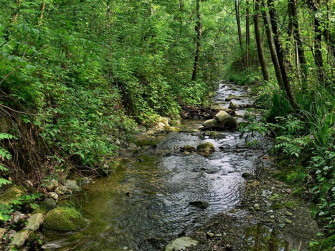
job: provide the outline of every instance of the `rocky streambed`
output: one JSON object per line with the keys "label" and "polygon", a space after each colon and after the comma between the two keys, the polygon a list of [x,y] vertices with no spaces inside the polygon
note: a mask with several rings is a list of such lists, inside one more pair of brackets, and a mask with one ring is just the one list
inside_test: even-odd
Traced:
{"label": "rocky streambed", "polygon": [[[83,187],[82,192],[72,199],[72,203],[78,206],[87,220],[87,227],[81,231],[64,234],[50,233],[46,235],[48,242],[42,247],[47,250],[268,250],[306,250],[310,239],[314,236],[317,229],[309,214],[307,206],[292,197],[290,189],[271,178],[274,170],[273,163],[266,154],[271,142],[259,135],[249,135],[248,142],[236,128],[238,123],[245,122],[244,118],[252,114],[259,117],[258,111],[252,108],[253,99],[246,88],[227,83],[221,83],[216,96],[214,110],[221,113],[206,122],[199,118],[184,120],[178,128],[178,132],[156,132],[151,131],[151,135],[143,135],[131,145],[129,150],[133,152],[131,158],[122,162],[119,168],[109,177],[98,179]],[[259,142],[256,147],[250,140]]]}

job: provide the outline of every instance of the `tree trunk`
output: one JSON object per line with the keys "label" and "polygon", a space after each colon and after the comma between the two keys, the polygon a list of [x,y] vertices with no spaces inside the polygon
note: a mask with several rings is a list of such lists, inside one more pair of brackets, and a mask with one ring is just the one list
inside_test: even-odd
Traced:
{"label": "tree trunk", "polygon": [[281,74],[280,66],[279,64],[277,55],[276,50],[274,44],[273,37],[272,33],[271,26],[268,15],[266,11],[267,7],[265,2],[266,1],[262,0],[262,14],[265,26],[266,35],[267,35],[268,44],[272,61],[273,63],[278,84],[281,89],[284,89],[283,82]]}
{"label": "tree trunk", "polygon": [[300,66],[303,83],[306,83],[308,76],[308,71],[306,63],[305,53],[303,48],[303,44],[300,33],[300,29],[298,17],[298,4],[297,0],[289,0],[291,9],[294,38],[296,42],[297,50],[298,57]]}
{"label": "tree trunk", "polygon": [[199,62],[200,53],[201,37],[202,30],[201,26],[201,22],[200,5],[200,0],[196,0],[196,24],[195,29],[197,34],[196,35],[196,49],[194,63],[192,77],[192,81],[196,81],[197,79],[197,74]]}
{"label": "tree trunk", "polygon": [[265,81],[269,81],[269,74],[263,50],[263,47],[260,35],[260,26],[259,22],[260,8],[260,0],[255,0],[255,9],[254,22],[255,32],[255,36],[257,47],[258,56],[261,67],[263,78]]}
{"label": "tree trunk", "polygon": [[42,24],[45,10],[45,6],[46,6],[45,0],[43,0],[43,2],[41,6],[41,10],[39,19],[38,24],[39,25],[41,25]]}
{"label": "tree trunk", "polygon": [[280,39],[279,34],[278,26],[277,25],[278,21],[277,17],[277,13],[273,5],[274,0],[268,0],[269,11],[273,34],[274,34],[274,42],[277,54],[279,64],[281,72],[284,88],[286,92],[288,100],[290,104],[295,110],[299,110],[299,108],[296,102],[296,100],[291,87],[289,78],[288,77],[286,68],[285,63],[285,59]]}
{"label": "tree trunk", "polygon": [[240,19],[240,5],[239,1],[241,0],[235,0],[235,10],[237,25],[238,31],[238,35],[239,41],[242,57],[242,62],[243,68],[245,65],[244,54],[242,38],[241,24]]}
{"label": "tree trunk", "polygon": [[323,83],[325,82],[325,77],[323,64],[322,47],[322,36],[321,23],[318,16],[317,17],[318,8],[317,4],[312,0],[308,0],[307,3],[309,7],[312,11],[314,16],[314,60],[316,65],[318,69],[318,80]]}
{"label": "tree trunk", "polygon": [[250,5],[249,0],[246,0],[246,67],[250,67],[251,66],[250,53]]}

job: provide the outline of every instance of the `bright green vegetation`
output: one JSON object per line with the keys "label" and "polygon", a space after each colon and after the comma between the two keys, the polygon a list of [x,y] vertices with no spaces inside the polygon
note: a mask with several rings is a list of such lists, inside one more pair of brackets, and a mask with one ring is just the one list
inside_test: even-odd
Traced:
{"label": "bright green vegetation", "polygon": [[[335,121],[335,96],[334,92],[335,50],[334,0],[257,0],[253,1],[227,0],[145,0],[141,1],[55,0],[0,0],[0,161],[0,188],[23,178],[38,184],[50,178],[58,178],[71,169],[91,171],[95,174],[106,174],[113,165],[119,149],[124,147],[136,130],[137,125],[152,126],[162,115],[177,120],[183,107],[208,105],[217,81],[224,78],[243,85],[252,85],[255,92],[259,94],[257,103],[267,114],[262,122],[253,121],[242,130],[259,132],[275,138],[274,152],[283,158],[278,177],[296,187],[295,193],[314,203],[313,213],[325,229],[325,237],[331,236],[335,231],[335,151],[334,147]],[[143,145],[155,145],[155,142],[142,142]],[[328,243],[333,242],[334,238],[329,238]]]}

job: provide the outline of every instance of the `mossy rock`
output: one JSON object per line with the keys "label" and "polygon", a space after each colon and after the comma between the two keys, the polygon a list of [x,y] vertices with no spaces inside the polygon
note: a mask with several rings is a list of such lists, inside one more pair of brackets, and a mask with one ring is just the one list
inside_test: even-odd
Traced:
{"label": "mossy rock", "polygon": [[68,232],[77,231],[82,229],[86,226],[86,222],[81,213],[76,210],[75,208],[61,207],[57,207],[46,214],[44,222],[44,229],[59,232]]}
{"label": "mossy rock", "polygon": [[193,152],[197,152],[196,151],[195,147],[189,145],[185,145],[185,146],[180,147],[180,151],[183,152],[191,152],[189,153]]}
{"label": "mossy rock", "polygon": [[27,193],[26,189],[22,186],[18,186],[14,185],[9,188],[0,195],[0,204],[4,204],[7,205],[11,203],[12,201],[17,199],[21,196]]}
{"label": "mossy rock", "polygon": [[215,148],[213,144],[209,142],[205,142],[207,143],[203,143],[197,146],[197,153],[203,156],[208,156],[214,152],[215,150]]}

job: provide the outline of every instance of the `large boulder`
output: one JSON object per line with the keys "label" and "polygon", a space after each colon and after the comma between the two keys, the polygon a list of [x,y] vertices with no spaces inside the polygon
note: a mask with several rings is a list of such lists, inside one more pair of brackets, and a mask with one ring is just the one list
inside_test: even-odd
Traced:
{"label": "large boulder", "polygon": [[224,111],[221,111],[215,115],[216,118],[220,123],[221,126],[232,129],[237,127],[237,123],[236,119]]}
{"label": "large boulder", "polygon": [[198,241],[194,240],[189,237],[181,237],[172,241],[166,246],[165,251],[180,251],[185,250],[190,247],[195,246],[198,244]]}
{"label": "large boulder", "polygon": [[214,152],[215,150],[215,148],[213,144],[209,142],[205,142],[207,143],[203,143],[197,146],[197,153],[201,155],[206,157],[207,156],[208,156]]}
{"label": "large boulder", "polygon": [[44,222],[44,229],[46,230],[50,230],[58,232],[68,232],[77,231],[82,229],[86,226],[86,222],[80,212],[79,212],[74,208],[61,207],[57,207],[46,214]]}

